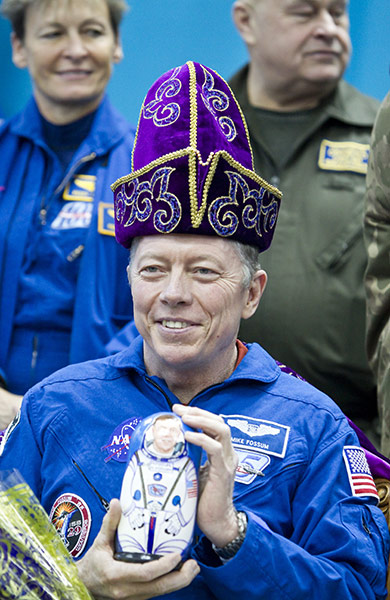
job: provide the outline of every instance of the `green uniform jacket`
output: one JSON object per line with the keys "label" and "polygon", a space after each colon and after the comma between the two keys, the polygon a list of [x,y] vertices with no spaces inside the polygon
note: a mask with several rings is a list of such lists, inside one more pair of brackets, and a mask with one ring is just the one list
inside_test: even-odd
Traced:
{"label": "green uniform jacket", "polygon": [[340,82],[335,92],[328,98],[310,132],[291,146],[291,154],[282,172],[278,172],[270,156],[256,138],[256,130],[259,126],[259,112],[249,104],[246,85],[247,71],[247,66],[229,81],[246,118],[253,147],[255,167],[259,174],[283,192],[281,208],[271,248],[261,256],[261,264],[268,274],[269,279],[257,313],[249,321],[243,321],[240,336],[244,341],[258,341],[276,358],[295,370],[317,387],[332,397],[351,419],[371,419],[377,412],[374,379],[365,353],[365,297],[363,280],[367,261],[363,238],[363,220],[365,181],[371,131],[379,105],[378,101],[362,94],[344,81]]}
{"label": "green uniform jacket", "polygon": [[390,270],[390,92],[386,97],[379,111],[372,136],[372,148],[369,162],[367,178],[366,210],[364,231],[368,255],[368,265],[366,275],[367,309],[367,346],[370,362],[377,376],[379,409],[382,429],[381,436],[382,452],[390,457]]}

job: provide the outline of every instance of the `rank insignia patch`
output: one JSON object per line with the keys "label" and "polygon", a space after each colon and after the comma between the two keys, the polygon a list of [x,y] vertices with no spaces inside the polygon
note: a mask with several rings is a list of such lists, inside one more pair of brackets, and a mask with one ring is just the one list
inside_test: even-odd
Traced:
{"label": "rank insignia patch", "polygon": [[379,499],[375,483],[371,474],[364,450],[360,447],[356,446],[345,446],[343,450],[343,454],[352,493],[355,496],[374,496],[379,502]]}
{"label": "rank insignia patch", "polygon": [[369,152],[370,148],[369,144],[365,144],[354,142],[337,142],[324,139],[321,143],[319,153],[318,165],[320,169],[330,171],[342,171],[353,172],[361,174],[367,174],[367,169]]}
{"label": "rank insignia patch", "polygon": [[98,208],[98,232],[104,235],[108,235],[115,236],[115,218],[114,205],[111,203],[100,202]]}
{"label": "rank insignia patch", "polygon": [[70,554],[75,558],[81,554],[87,541],[91,527],[91,517],[89,508],[79,495],[68,493],[60,496],[53,505],[50,514],[50,519]]}
{"label": "rank insignia patch", "polygon": [[64,191],[63,195],[63,199],[67,201],[75,201],[92,202],[94,198],[94,195],[96,183],[96,176],[90,175],[76,174],[67,185]]}

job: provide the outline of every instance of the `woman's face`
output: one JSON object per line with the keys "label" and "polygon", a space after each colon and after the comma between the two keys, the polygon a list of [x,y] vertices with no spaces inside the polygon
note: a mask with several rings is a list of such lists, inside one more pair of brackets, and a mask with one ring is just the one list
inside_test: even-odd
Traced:
{"label": "woman's face", "polygon": [[58,114],[71,112],[72,118],[86,114],[97,107],[103,95],[111,74],[113,63],[119,62],[122,56],[121,46],[113,31],[106,0],[41,0],[32,4],[27,8],[25,16],[25,35],[22,41],[13,34],[13,60],[16,66],[28,69],[33,82],[35,98],[42,113],[48,120],[59,123]]}

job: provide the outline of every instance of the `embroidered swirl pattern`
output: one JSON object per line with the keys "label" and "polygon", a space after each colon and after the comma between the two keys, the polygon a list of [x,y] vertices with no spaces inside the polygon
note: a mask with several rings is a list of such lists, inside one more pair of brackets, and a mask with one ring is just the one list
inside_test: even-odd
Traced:
{"label": "embroidered swirl pattern", "polygon": [[248,229],[254,228],[258,236],[261,237],[275,226],[278,210],[278,203],[274,198],[267,207],[263,205],[263,201],[266,190],[262,186],[258,189],[250,189],[247,183],[243,177],[237,173],[229,171],[225,172],[229,179],[229,196],[217,198],[210,204],[208,214],[209,222],[218,235],[225,237],[233,235],[236,231],[239,224],[239,217],[233,212],[228,210],[228,206],[239,206],[239,202],[237,198],[238,194],[242,195],[244,207],[242,211],[242,223]]}
{"label": "embroidered swirl pattern", "polygon": [[[174,168],[170,167],[165,167],[157,169],[149,181],[140,182],[138,178],[133,179],[128,185],[127,191],[124,183],[121,187],[116,199],[116,220],[125,227],[131,227],[136,221],[145,222],[151,217],[153,207],[152,202],[164,202],[167,206],[164,205],[154,213],[153,220],[154,228],[161,233],[171,233],[181,219],[181,206],[177,197],[168,191],[169,180]],[[125,223],[122,222],[126,219]]]}
{"label": "embroidered swirl pattern", "polygon": [[179,92],[181,88],[181,81],[176,77],[181,67],[177,67],[168,79],[161,84],[155,94],[155,99],[146,104],[143,109],[143,117],[146,119],[153,119],[153,122],[156,126],[161,127],[173,124],[178,118],[180,114],[180,108],[178,104],[174,102],[164,105],[164,100],[176,96]]}
{"label": "embroidered swirl pattern", "polygon": [[214,79],[211,74],[202,67],[205,76],[205,80],[202,87],[201,96],[206,107],[218,122],[222,132],[229,142],[231,141],[236,137],[237,133],[235,125],[232,119],[226,116],[219,116],[217,112],[225,111],[229,106],[229,99],[226,93],[220,90],[214,89]]}

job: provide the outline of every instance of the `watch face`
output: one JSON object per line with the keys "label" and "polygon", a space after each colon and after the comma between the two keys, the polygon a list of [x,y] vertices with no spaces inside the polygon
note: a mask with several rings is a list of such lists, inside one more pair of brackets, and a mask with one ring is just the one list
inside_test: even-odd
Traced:
{"label": "watch face", "polygon": [[136,427],[131,439],[128,456],[128,461],[122,484],[121,497],[122,515],[116,535],[116,559],[134,562],[146,562],[171,552],[180,552],[184,557],[192,541],[196,515],[198,488],[198,473],[202,449],[187,442],[184,436],[185,430],[191,430],[179,417],[172,413],[157,413],[145,419]]}

